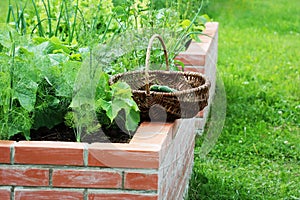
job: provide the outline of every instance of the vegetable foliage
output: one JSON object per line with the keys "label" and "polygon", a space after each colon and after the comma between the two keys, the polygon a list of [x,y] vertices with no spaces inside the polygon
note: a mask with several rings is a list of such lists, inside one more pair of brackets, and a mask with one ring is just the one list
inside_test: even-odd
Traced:
{"label": "vegetable foliage", "polygon": [[[131,89],[125,82],[119,82],[109,86],[108,81],[109,77],[114,74],[143,68],[148,39],[154,33],[159,33],[167,38],[167,47],[169,48],[170,62],[174,68],[176,63],[173,59],[177,53],[183,50],[185,42],[189,40],[191,31],[197,33],[203,29],[206,18],[200,15],[200,8],[197,8],[196,16],[192,18],[187,13],[182,14],[183,9],[181,0],[171,3],[166,0],[160,7],[153,1],[128,0],[124,1],[112,0],[104,1],[64,0],[60,1],[56,0],[10,0],[9,4],[6,24],[1,24],[0,37],[0,139],[7,139],[21,132],[29,141],[30,137],[30,130],[45,127],[51,128],[59,124],[63,123],[74,128],[77,140],[80,141],[85,134],[96,133],[101,126],[118,126],[125,132],[129,134],[133,133],[139,122],[139,110],[131,96]],[[156,63],[163,63],[163,52],[157,47],[153,47],[151,62]],[[186,6],[192,6],[189,2]]]}

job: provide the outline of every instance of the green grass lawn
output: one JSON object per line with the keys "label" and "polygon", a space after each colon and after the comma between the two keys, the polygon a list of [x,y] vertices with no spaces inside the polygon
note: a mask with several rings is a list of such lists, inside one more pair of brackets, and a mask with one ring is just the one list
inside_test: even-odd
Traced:
{"label": "green grass lawn", "polygon": [[227,113],[225,125],[217,144],[205,159],[200,159],[198,155],[203,140],[198,137],[195,152],[195,159],[194,174],[191,181],[188,199],[252,199],[268,199],[272,200],[279,199],[300,199],[300,71],[300,1],[296,0],[251,0],[210,0],[209,14],[214,20],[219,22],[219,49],[218,70],[224,82],[227,98]]}
{"label": "green grass lawn", "polygon": [[1,0],[0,3],[0,23],[4,23],[6,20],[8,8],[8,2],[10,1],[6,0]]}

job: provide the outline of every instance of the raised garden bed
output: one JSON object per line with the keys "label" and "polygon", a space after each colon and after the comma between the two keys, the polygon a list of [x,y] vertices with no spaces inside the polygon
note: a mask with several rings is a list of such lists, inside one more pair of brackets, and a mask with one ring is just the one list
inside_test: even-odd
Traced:
{"label": "raised garden bed", "polygon": [[[198,118],[176,120],[174,123],[163,123],[145,122],[140,125],[136,133],[129,143],[91,143],[36,141],[0,141],[0,199],[19,199],[26,200],[43,199],[105,199],[183,199],[193,166],[193,154],[196,129],[203,128],[209,108],[199,113]],[[177,58],[185,63],[185,70],[198,71],[202,72],[209,78],[212,83],[210,94],[214,95],[216,62],[217,55],[218,23],[207,23],[205,33],[211,37],[201,36],[202,43],[196,43],[192,42],[187,51],[180,54]]]}

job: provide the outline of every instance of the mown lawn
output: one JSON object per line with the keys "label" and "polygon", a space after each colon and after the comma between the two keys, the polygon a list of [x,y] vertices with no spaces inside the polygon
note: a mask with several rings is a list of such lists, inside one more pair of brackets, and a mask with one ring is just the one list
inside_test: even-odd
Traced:
{"label": "mown lawn", "polygon": [[8,0],[1,0],[0,3],[0,23],[4,23],[6,21],[8,6]]}
{"label": "mown lawn", "polygon": [[218,70],[224,83],[227,99],[227,114],[224,128],[214,149],[203,159],[199,158],[202,142],[201,136],[196,141],[194,174],[191,181],[188,199],[268,199],[272,200],[279,199],[300,199],[300,73],[300,14],[300,1],[296,0],[287,1],[283,0],[255,0],[251,1],[245,0],[210,0],[209,14],[214,20],[220,22],[219,33],[219,49]]}

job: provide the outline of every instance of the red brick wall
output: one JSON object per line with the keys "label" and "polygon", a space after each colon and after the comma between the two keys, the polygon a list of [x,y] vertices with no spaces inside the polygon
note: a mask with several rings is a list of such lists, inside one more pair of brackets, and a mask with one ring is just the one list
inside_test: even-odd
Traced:
{"label": "red brick wall", "polygon": [[171,197],[178,199],[183,196],[190,174],[193,160],[194,134],[194,119],[178,120],[174,123],[143,123],[129,144],[112,144],[96,143],[92,144],[64,142],[40,142],[36,141],[28,142],[0,141],[1,156],[0,169],[0,200],[19,199],[67,199],[152,199],[163,199]]}

